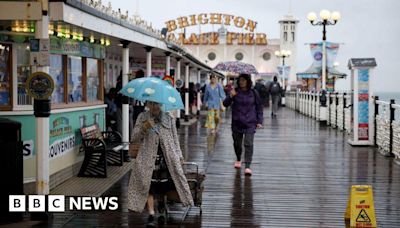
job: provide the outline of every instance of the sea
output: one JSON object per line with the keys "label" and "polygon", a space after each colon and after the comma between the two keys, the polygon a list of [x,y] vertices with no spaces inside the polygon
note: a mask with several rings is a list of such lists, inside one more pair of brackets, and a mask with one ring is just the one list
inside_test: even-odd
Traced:
{"label": "sea", "polygon": [[373,95],[379,96],[379,100],[386,101],[391,101],[389,100],[394,99],[396,104],[400,104],[400,92],[374,92]]}
{"label": "sea", "polygon": [[[396,104],[400,104],[400,92],[374,92],[373,95],[379,96],[379,100],[384,101],[391,101],[389,100],[394,99]],[[398,109],[396,109],[395,114],[395,119],[396,121],[400,121],[400,110]]]}

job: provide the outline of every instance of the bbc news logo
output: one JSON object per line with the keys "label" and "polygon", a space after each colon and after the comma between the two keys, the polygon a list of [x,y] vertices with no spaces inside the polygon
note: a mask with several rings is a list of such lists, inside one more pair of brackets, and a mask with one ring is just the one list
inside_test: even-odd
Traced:
{"label": "bbc news logo", "polygon": [[65,195],[48,195],[47,197],[44,195],[9,195],[9,212],[23,212],[27,211],[32,212],[64,212],[67,210],[111,210],[113,211],[118,209],[118,197],[68,197],[69,200],[67,204]]}

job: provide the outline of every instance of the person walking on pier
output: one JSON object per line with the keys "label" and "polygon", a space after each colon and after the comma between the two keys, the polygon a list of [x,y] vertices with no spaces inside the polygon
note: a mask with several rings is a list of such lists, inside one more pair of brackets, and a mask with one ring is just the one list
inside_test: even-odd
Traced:
{"label": "person walking on pier", "polygon": [[269,92],[267,88],[263,79],[258,79],[255,84],[254,88],[259,94],[261,101],[261,102],[263,105],[263,106],[267,107],[267,103],[269,94]]}
{"label": "person walking on pier", "polygon": [[[147,227],[153,227],[155,224],[154,194],[167,195],[169,199],[181,202],[185,206],[194,205],[193,200],[187,180],[182,167],[183,158],[179,143],[179,139],[174,118],[165,112],[161,111],[161,104],[148,101],[146,105],[150,110],[139,114],[132,136],[131,141],[141,141],[138,154],[132,165],[133,168],[130,177],[128,193],[128,208],[133,211],[138,212],[142,212],[147,202],[147,209],[149,214]],[[163,204],[159,202],[159,210]]]}
{"label": "person walking on pier", "polygon": [[241,167],[242,145],[244,140],[245,155],[244,153],[245,173],[247,175],[252,175],[252,171],[250,167],[252,161],[254,142],[254,136],[257,128],[262,128],[263,120],[263,106],[257,90],[252,89],[252,82],[249,74],[241,74],[238,79],[238,88],[233,89],[228,97],[227,96],[223,103],[225,107],[232,105],[232,125],[231,123],[233,142],[234,140],[234,148],[237,159],[233,166],[239,170]]}
{"label": "person walking on pier", "polygon": [[272,105],[271,117],[273,118],[276,117],[277,112],[278,108],[279,101],[281,97],[280,97],[282,90],[282,89],[278,81],[276,76],[274,76],[273,81],[270,85],[269,90],[271,95]]}
{"label": "person walking on pier", "polygon": [[211,130],[211,134],[215,134],[220,120],[220,111],[222,107],[221,105],[221,101],[226,98],[224,91],[222,87],[217,81],[216,75],[212,74],[210,76],[210,84],[207,85],[205,89],[204,101],[203,102],[206,106],[208,111],[207,116],[205,127]]}

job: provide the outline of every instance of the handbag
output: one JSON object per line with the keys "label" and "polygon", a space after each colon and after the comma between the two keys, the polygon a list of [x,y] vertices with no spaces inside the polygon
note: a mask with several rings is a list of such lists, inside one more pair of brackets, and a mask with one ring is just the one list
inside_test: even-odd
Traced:
{"label": "handbag", "polygon": [[138,142],[131,142],[129,146],[129,153],[130,157],[135,158],[137,157],[139,151],[140,145],[140,143]]}

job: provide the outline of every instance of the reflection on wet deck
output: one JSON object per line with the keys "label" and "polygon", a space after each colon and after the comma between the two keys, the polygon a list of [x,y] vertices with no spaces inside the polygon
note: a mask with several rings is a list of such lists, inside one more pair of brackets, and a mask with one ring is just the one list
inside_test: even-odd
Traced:
{"label": "reflection on wet deck", "polygon": [[[373,186],[378,227],[398,227],[400,223],[400,166],[394,164],[392,158],[383,157],[372,148],[366,147],[349,147],[345,134],[339,131],[320,126],[317,122],[287,109],[282,109],[277,119],[271,119],[266,110],[265,128],[259,131],[255,138],[255,149],[252,167],[254,175],[250,178],[243,175],[243,170],[238,171],[233,168],[234,156],[228,115],[216,137],[210,137],[200,123],[181,129],[182,148],[187,161],[198,162],[207,174],[203,196],[203,213],[200,217],[198,208],[192,208],[184,222],[179,225],[179,214],[173,215],[174,223],[162,227],[345,227],[343,218],[350,186],[354,184],[369,184]],[[144,227],[147,215],[128,212],[126,204],[128,174],[105,194],[120,196],[120,209],[116,212],[71,212],[56,216],[50,226],[81,227]]]}

